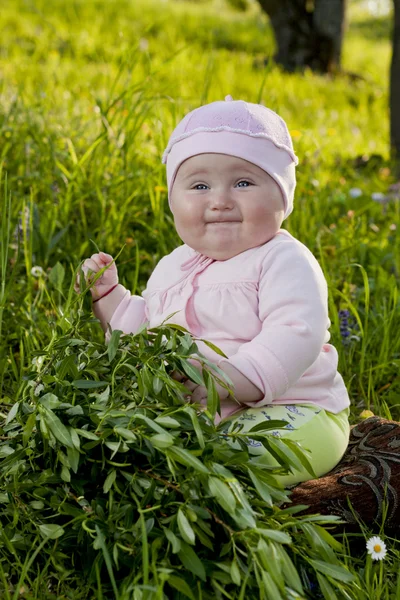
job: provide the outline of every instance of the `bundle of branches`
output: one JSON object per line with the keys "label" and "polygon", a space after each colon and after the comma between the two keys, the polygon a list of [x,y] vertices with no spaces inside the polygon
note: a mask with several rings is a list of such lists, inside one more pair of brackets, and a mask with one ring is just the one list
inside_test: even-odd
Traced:
{"label": "bundle of branches", "polygon": [[[273,600],[317,597],[309,592],[313,585],[326,600],[335,597],[335,588],[347,597],[353,577],[337,556],[343,547],[325,528],[339,517],[297,515],[305,506],[282,507],[291,494],[277,483],[273,469],[262,465],[249,452],[248,437],[226,423],[215,426],[213,418],[220,405],[214,382],[227,385],[222,373],[199,353],[195,340],[184,328],[173,325],[141,330],[133,336],[114,331],[108,346],[88,339],[81,333],[93,318],[81,312],[74,322],[58,328],[50,345],[32,359],[33,364],[3,415],[0,446],[0,595],[4,600],[15,599],[35,587],[35,598],[58,598],[74,585],[74,598],[167,599],[265,598]],[[266,422],[250,432],[280,462],[282,473],[307,460],[302,450],[268,434],[268,429],[285,426],[285,422]],[[187,400],[188,389],[170,375],[176,370],[208,388],[208,407],[198,407]],[[202,360],[204,376],[187,359],[194,355]]]}

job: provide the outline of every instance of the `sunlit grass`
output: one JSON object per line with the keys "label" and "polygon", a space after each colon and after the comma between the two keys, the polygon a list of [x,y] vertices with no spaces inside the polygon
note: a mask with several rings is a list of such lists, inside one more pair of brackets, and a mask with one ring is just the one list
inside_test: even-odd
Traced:
{"label": "sunlit grass", "polygon": [[[379,21],[379,35],[372,36],[374,21],[352,8],[343,51],[343,70],[360,78],[344,74],[334,79],[310,73],[286,75],[269,60],[264,67],[262,59],[271,57],[275,48],[267,18],[253,4],[247,13],[239,13],[220,3],[161,2],[156,0],[95,2],[56,0],[5,0],[0,13],[0,154],[1,178],[0,323],[0,392],[2,415],[16,398],[34,351],[40,350],[65,328],[71,306],[70,282],[80,261],[95,251],[94,243],[113,255],[123,248],[118,264],[121,283],[139,294],[159,258],[180,244],[167,203],[165,167],[160,160],[174,125],[191,109],[231,94],[233,98],[263,103],[278,112],[287,121],[300,162],[294,212],[283,225],[315,253],[325,272],[330,291],[331,341],[339,350],[339,366],[352,398],[352,423],[365,407],[386,418],[400,419],[400,345],[399,276],[400,270],[399,201],[392,200],[384,205],[371,199],[372,192],[386,192],[393,179],[389,157],[388,80],[390,53],[388,19]],[[389,598],[400,586],[395,566],[400,554],[392,550],[384,565],[371,565],[363,572],[360,561],[348,562],[361,572],[359,598]],[[351,335],[347,343],[341,336],[339,310],[349,310]],[[93,338],[103,339],[99,326],[87,330]],[[360,188],[363,194],[354,199],[349,195],[350,188]]]}

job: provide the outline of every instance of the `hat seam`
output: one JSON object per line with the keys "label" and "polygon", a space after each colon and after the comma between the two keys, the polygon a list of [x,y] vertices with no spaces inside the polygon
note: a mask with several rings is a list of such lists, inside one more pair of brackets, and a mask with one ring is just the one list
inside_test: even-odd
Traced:
{"label": "hat seam", "polygon": [[290,156],[295,164],[296,166],[298,163],[298,158],[292,149],[285,145],[275,141],[271,136],[262,132],[254,133],[247,130],[240,129],[223,126],[215,128],[211,128],[199,127],[189,132],[186,132],[180,135],[169,142],[162,156],[162,164],[165,164],[168,155],[171,149],[174,144],[187,138],[196,133],[203,132],[212,132],[225,131],[244,134],[250,137],[260,137],[269,140],[277,147],[287,152]]}

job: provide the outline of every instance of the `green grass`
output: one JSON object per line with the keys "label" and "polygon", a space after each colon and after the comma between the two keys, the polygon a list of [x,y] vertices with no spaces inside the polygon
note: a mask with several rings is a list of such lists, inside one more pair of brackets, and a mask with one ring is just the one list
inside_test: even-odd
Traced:
{"label": "green grass", "polygon": [[[167,203],[165,167],[160,160],[173,127],[190,109],[226,96],[266,104],[286,119],[300,160],[294,212],[283,225],[313,251],[323,267],[330,289],[331,340],[340,353],[339,367],[352,399],[352,423],[365,407],[384,417],[400,420],[400,343],[399,278],[400,274],[399,201],[391,200],[385,207],[371,199],[372,192],[386,192],[393,179],[389,155],[388,78],[390,55],[390,20],[381,18],[378,23],[351,3],[343,54],[344,70],[363,76],[355,81],[344,74],[334,79],[310,73],[286,75],[270,61],[263,67],[263,58],[273,55],[274,43],[267,19],[253,2],[246,13],[238,13],[222,2],[180,2],[145,0],[74,1],[60,0],[3,0],[0,16],[0,163],[1,170],[0,333],[0,409],[3,418],[27,382],[22,378],[31,370],[32,357],[64,331],[76,308],[70,285],[78,263],[96,250],[93,242],[112,255],[123,249],[118,263],[121,282],[134,293],[140,293],[159,259],[180,244]],[[395,599],[400,586],[397,569],[400,553],[389,540],[390,555],[381,565],[372,564],[362,556],[342,558],[359,579],[353,598]],[[339,309],[349,309],[352,315],[351,340],[344,345],[340,331]],[[74,588],[73,575],[67,574],[62,597],[86,598],[86,591],[66,593]],[[97,325],[87,324],[87,335],[101,342],[102,334]],[[349,189],[356,187],[363,191],[359,198],[350,198]],[[41,575],[43,582],[55,571],[50,564]],[[32,580],[30,590],[40,590],[40,577]],[[25,598],[45,598],[38,591]],[[0,582],[5,573],[0,562]]]}

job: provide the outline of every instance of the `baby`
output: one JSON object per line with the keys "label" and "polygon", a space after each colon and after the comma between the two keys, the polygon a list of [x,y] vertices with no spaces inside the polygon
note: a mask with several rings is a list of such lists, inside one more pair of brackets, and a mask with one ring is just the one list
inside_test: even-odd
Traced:
{"label": "baby", "polygon": [[[296,181],[295,167],[298,162],[286,124],[276,113],[262,105],[249,103],[226,96],[224,101],[217,101],[200,107],[188,113],[173,131],[162,159],[167,169],[168,197],[177,232],[184,243],[158,262],[141,296],[133,296],[118,281],[117,268],[113,263],[92,288],[94,314],[98,317],[107,336],[107,326],[134,334],[144,322],[155,328],[171,313],[178,311],[168,322],[183,325],[192,335],[214,342],[229,358],[222,358],[201,341],[196,342],[201,352],[227,374],[233,384],[233,399],[222,385],[216,386],[221,402],[221,417],[216,414],[216,421],[241,422],[244,432],[265,419],[285,419],[289,425],[270,435],[291,438],[310,451],[310,462],[317,476],[327,473],[340,461],[347,447],[349,435],[349,397],[341,375],[337,371],[338,357],[336,349],[330,344],[327,285],[321,268],[311,251],[280,226],[292,211]],[[96,272],[113,261],[111,255],[101,252],[84,261],[83,270]],[[279,464],[259,442],[247,440],[255,459],[273,466]],[[299,468],[279,479],[287,486],[312,478],[299,463]],[[193,402],[206,403],[206,388],[186,380]]]}

